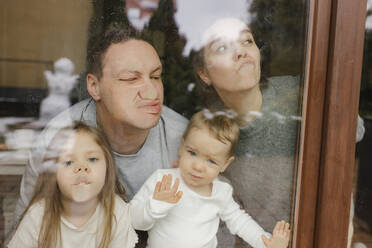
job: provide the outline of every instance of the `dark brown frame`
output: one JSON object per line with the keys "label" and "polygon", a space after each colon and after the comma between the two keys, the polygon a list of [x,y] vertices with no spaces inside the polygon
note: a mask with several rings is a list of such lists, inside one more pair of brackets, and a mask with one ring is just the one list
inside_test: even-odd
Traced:
{"label": "dark brown frame", "polygon": [[355,142],[362,62],[365,26],[366,0],[312,0],[311,7],[308,53],[307,73],[306,77],[308,82],[305,92],[304,121],[297,192],[294,232],[293,247],[307,248],[314,247],[326,248],[333,247],[338,248],[347,247],[347,242],[355,147]]}

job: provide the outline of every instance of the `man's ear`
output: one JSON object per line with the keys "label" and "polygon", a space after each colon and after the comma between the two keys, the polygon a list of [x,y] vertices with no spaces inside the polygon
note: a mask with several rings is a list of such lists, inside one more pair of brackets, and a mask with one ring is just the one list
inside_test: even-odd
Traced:
{"label": "man's ear", "polygon": [[236,157],[232,156],[230,158],[226,160],[225,164],[223,166],[220,170],[220,172],[224,172],[226,169],[235,158]]}
{"label": "man's ear", "polygon": [[202,81],[209,86],[211,83],[211,81],[207,73],[203,70],[197,70],[197,73]]}
{"label": "man's ear", "polygon": [[98,78],[94,75],[90,73],[88,73],[86,77],[87,89],[87,90],[91,96],[95,101],[97,101],[101,99],[99,85],[100,87]]}

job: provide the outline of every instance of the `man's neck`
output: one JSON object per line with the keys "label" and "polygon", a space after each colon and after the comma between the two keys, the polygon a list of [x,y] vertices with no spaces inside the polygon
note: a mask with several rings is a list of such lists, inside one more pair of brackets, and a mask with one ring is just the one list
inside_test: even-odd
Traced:
{"label": "man's neck", "polygon": [[140,150],[144,143],[150,130],[151,129],[140,129],[131,127],[122,123],[117,120],[107,116],[106,111],[102,111],[97,104],[97,123],[104,133],[113,150],[118,153],[128,155],[137,153]]}

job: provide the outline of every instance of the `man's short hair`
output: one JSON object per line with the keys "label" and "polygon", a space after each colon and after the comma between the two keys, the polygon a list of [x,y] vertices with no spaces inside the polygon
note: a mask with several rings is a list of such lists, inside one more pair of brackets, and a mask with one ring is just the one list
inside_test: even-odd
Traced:
{"label": "man's short hair", "polygon": [[194,128],[200,129],[205,128],[209,131],[209,134],[216,138],[221,142],[225,144],[229,143],[231,144],[229,152],[229,156],[232,156],[237,145],[239,137],[239,127],[233,116],[230,116],[229,111],[212,111],[205,109],[193,115],[189,122],[187,127],[183,135],[183,138],[186,139],[191,130]]}
{"label": "man's short hair", "polygon": [[102,77],[102,65],[103,57],[110,45],[128,41],[133,39],[138,40],[143,40],[141,33],[137,31],[130,27],[125,28],[123,27],[113,25],[105,31],[100,35],[94,38],[94,43],[88,51],[87,54],[87,65],[86,72],[93,74],[99,79]]}

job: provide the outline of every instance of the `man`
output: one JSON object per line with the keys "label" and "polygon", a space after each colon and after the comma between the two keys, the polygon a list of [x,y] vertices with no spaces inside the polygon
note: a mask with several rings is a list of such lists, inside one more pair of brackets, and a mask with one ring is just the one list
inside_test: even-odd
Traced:
{"label": "man", "polygon": [[150,175],[157,169],[170,167],[172,162],[177,159],[177,149],[188,120],[163,105],[163,87],[161,78],[162,66],[159,57],[152,46],[129,31],[113,28],[106,32],[89,53],[87,60],[87,89],[91,97],[78,103],[62,113],[52,120],[38,137],[35,148],[30,152],[29,161],[21,183],[20,196],[16,210],[16,216],[19,217],[27,206],[32,196],[38,173],[45,155],[45,149],[54,135],[60,128],[69,124],[73,121],[82,121],[89,125],[98,127],[102,130],[109,142],[113,151],[119,178],[125,186],[127,196],[130,200]]}

